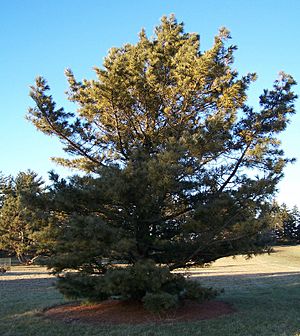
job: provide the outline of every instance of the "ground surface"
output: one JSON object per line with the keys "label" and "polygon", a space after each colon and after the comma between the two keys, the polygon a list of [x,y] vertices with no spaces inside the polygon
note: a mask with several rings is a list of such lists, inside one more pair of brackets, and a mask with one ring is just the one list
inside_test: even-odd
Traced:
{"label": "ground surface", "polygon": [[181,307],[163,314],[151,314],[144,309],[141,303],[131,302],[114,301],[110,300],[96,305],[86,305],[74,304],[57,306],[47,310],[43,313],[45,317],[53,319],[59,319],[66,322],[78,322],[104,324],[137,324],[160,323],[169,323],[193,321],[216,318],[220,316],[235,312],[235,309],[230,305],[224,302],[218,301],[214,301],[206,302],[201,304],[193,302],[185,302],[184,306]]}
{"label": "ground surface", "polygon": [[178,323],[171,319],[168,324],[157,323],[141,324],[130,324],[116,325],[111,320],[111,325],[104,324],[82,323],[73,316],[65,320],[44,318],[41,313],[45,308],[66,303],[53,286],[55,279],[47,274],[45,269],[37,267],[13,267],[11,271],[0,277],[0,336],[35,336],[39,335],[48,336],[80,336],[119,336],[131,335],[142,336],[175,336],[179,335],[232,336],[300,336],[300,246],[278,248],[275,253],[268,256],[260,256],[246,261],[241,257],[234,259],[228,258],[217,261],[211,268],[199,269],[194,269],[189,272],[190,276],[199,280],[202,284],[225,289],[225,293],[216,300],[230,304],[237,311],[232,314],[223,315],[217,318],[187,322],[183,319]]}

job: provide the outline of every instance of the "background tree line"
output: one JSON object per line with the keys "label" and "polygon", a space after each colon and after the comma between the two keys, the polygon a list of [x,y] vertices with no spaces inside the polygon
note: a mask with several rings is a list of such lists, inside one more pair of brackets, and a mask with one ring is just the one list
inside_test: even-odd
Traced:
{"label": "background tree line", "polygon": [[[29,170],[25,172],[20,172],[16,177],[0,175],[0,255],[5,256],[16,256],[20,262],[25,264],[32,263],[38,257],[49,257],[51,253],[51,240],[49,234],[50,223],[54,220],[54,212],[51,216],[51,201],[53,201],[58,182],[57,175],[51,173],[53,184],[47,186],[43,181],[36,173]],[[280,204],[274,203],[272,209],[272,221],[269,230],[262,235],[262,240],[266,240],[271,244],[300,244],[300,210],[295,206],[290,208],[285,204]],[[66,187],[67,182],[63,180],[59,182]]]}

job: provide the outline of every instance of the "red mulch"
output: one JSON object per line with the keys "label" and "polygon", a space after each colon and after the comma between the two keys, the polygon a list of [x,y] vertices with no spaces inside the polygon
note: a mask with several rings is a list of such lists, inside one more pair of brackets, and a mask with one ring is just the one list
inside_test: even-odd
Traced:
{"label": "red mulch", "polygon": [[48,318],[55,319],[59,319],[69,323],[74,322],[113,324],[135,324],[158,323],[170,323],[201,320],[217,318],[217,317],[235,312],[235,309],[230,305],[224,302],[218,301],[210,301],[199,304],[191,301],[186,301],[184,305],[163,315],[152,314],[144,309],[141,303],[135,302],[128,302],[112,300],[108,300],[99,304],[91,305],[80,305],[80,303],[75,303],[53,307],[45,311],[43,315]]}

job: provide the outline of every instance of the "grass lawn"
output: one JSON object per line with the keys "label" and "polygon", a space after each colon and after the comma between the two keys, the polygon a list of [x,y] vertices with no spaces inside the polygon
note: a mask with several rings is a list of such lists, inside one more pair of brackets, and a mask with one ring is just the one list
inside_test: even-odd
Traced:
{"label": "grass lawn", "polygon": [[234,305],[237,310],[236,313],[212,320],[164,325],[146,325],[132,326],[128,325],[116,326],[94,326],[85,324],[56,322],[45,319],[38,314],[40,310],[46,307],[64,302],[61,296],[53,286],[54,278],[50,277],[45,269],[38,267],[30,267],[14,266],[11,271],[0,277],[0,336],[31,336],[35,335],[48,336],[71,335],[85,336],[99,335],[103,336],[132,335],[152,335],[177,336],[192,335],[215,336],[272,336],[300,336],[300,246],[275,248],[276,253],[269,255],[260,256],[247,260],[241,257],[220,259],[211,268],[194,269],[189,272],[190,276],[199,279],[203,284],[225,289],[225,293],[218,298]]}

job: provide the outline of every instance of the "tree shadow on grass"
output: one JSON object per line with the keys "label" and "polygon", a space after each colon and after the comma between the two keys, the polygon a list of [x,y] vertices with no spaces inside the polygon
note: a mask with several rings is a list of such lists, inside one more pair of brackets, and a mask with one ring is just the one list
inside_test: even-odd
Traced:
{"label": "tree shadow on grass", "polygon": [[0,277],[0,281],[2,277],[19,277],[31,275],[33,276],[38,275],[45,275],[45,278],[50,278],[48,274],[49,273],[43,272],[37,272],[33,271],[21,272],[7,271],[1,276]]}
{"label": "tree shadow on grass", "polygon": [[283,291],[288,288],[299,291],[300,287],[300,272],[280,272],[260,273],[252,274],[254,273],[232,274],[221,275],[213,274],[209,275],[207,274],[203,275],[201,271],[192,273],[191,279],[198,281],[205,286],[210,286],[224,289],[226,293],[234,291],[241,292],[249,292],[272,289],[278,289]]}
{"label": "tree shadow on grass", "polygon": [[0,298],[4,298],[9,299],[10,296],[14,301],[22,302],[22,301],[26,303],[26,300],[31,300],[31,296],[35,296],[34,300],[38,300],[37,296],[41,295],[41,303],[43,300],[42,293],[54,290],[56,291],[55,288],[56,279],[47,277],[38,277],[40,278],[18,279],[12,279],[14,278],[3,280],[0,277]]}

